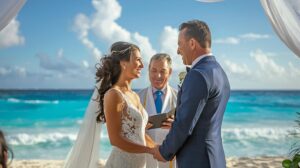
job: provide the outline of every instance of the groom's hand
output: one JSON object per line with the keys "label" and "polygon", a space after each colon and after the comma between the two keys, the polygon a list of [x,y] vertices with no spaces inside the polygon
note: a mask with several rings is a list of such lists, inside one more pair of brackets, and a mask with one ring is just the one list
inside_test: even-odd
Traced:
{"label": "groom's hand", "polygon": [[157,159],[159,161],[166,162],[166,161],[161,155],[159,149],[159,145],[157,145],[154,149],[153,158]]}

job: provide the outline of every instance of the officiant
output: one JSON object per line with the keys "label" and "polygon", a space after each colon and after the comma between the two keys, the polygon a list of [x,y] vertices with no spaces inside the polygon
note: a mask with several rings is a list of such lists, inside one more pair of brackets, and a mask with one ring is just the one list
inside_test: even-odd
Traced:
{"label": "officiant", "polygon": [[[151,86],[143,89],[138,92],[139,97],[142,104],[148,113],[149,117],[155,115],[168,112],[172,109],[176,107],[177,95],[177,90],[168,85],[168,81],[172,73],[172,62],[171,58],[168,54],[162,53],[158,53],[153,56],[150,61],[148,71],[149,69],[149,78]],[[168,133],[174,118],[170,118],[164,122],[162,128],[150,129],[146,131],[157,144],[161,144],[164,139]],[[146,161],[147,168],[168,168],[172,167],[172,168],[176,167],[175,160],[166,163],[155,160],[151,155],[147,155],[147,163]]]}

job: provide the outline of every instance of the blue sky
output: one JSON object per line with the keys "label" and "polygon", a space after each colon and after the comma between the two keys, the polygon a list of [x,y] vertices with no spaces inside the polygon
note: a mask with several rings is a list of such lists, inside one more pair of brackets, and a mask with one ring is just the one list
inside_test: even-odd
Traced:
{"label": "blue sky", "polygon": [[[203,20],[210,26],[213,39],[212,51],[228,75],[232,89],[300,89],[300,59],[294,54],[282,43],[273,30],[258,0],[227,0],[216,3],[205,3],[194,0],[177,1],[167,0],[160,1],[156,0],[151,1],[143,0],[97,0],[91,1],[75,0],[52,0],[36,1],[28,0],[16,18],[0,32],[0,88],[30,88],[34,89],[45,88],[66,88],[70,89],[93,88],[94,84],[95,65],[103,54],[107,53],[109,47],[114,41],[123,40],[133,42],[140,46],[146,67],[151,56],[158,52],[168,52],[174,60],[173,75],[169,83],[176,88],[178,81],[178,73],[184,70],[180,56],[176,55],[178,27],[182,22],[193,19]],[[147,72],[147,68],[144,68],[141,78],[133,82],[133,88],[142,88],[149,84]]]}

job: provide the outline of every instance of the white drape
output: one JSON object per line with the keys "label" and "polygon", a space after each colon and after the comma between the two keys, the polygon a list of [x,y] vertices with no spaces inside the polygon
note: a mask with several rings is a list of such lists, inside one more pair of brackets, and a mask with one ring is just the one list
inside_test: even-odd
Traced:
{"label": "white drape", "polygon": [[260,0],[261,3],[275,31],[282,41],[299,57],[300,57],[300,0]]}
{"label": "white drape", "polygon": [[7,25],[9,24],[12,19],[16,16],[19,11],[23,6],[25,4],[26,0],[0,0],[0,31]]}
{"label": "white drape", "polygon": [[[100,139],[102,123],[97,123],[96,120],[97,113],[96,113],[99,109],[99,104],[97,101],[93,101],[97,98],[98,93],[96,89],[95,89],[91,99],[85,113],[85,115],[75,142],[73,146],[68,155],[64,165],[64,168],[96,168],[98,163],[99,149]],[[97,86],[99,87],[99,83]]]}

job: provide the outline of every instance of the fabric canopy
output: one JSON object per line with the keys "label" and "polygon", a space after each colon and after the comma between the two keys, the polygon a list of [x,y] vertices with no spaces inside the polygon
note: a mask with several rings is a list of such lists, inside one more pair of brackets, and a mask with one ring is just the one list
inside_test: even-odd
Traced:
{"label": "fabric canopy", "polygon": [[0,31],[6,26],[9,24],[12,19],[16,16],[19,11],[23,6],[25,4],[26,0],[0,0]]}
{"label": "fabric canopy", "polygon": [[287,46],[289,48],[299,57],[300,57],[300,1],[298,0],[262,0],[260,1],[265,11],[265,12],[269,19],[275,31],[280,38]]}

